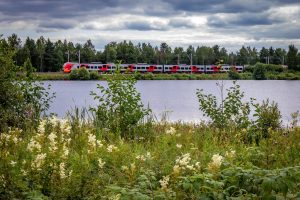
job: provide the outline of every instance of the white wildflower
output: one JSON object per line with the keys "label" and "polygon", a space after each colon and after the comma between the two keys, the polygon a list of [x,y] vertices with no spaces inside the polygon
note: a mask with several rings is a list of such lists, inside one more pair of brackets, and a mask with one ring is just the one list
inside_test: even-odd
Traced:
{"label": "white wildflower", "polygon": [[65,163],[61,162],[63,163],[60,163],[59,168],[59,172],[61,179],[63,179],[67,177],[66,173],[65,172]]}
{"label": "white wildflower", "polygon": [[21,169],[21,172],[23,176],[26,176],[27,175],[27,171],[26,171],[23,169]]}
{"label": "white wildflower", "polygon": [[59,124],[59,120],[56,116],[52,116],[50,119],[50,123],[54,126],[57,126],[58,122]]}
{"label": "white wildflower", "polygon": [[45,132],[45,127],[47,122],[44,118],[42,121],[41,119],[39,126],[38,127],[38,131],[40,134],[44,134]]}
{"label": "white wildflower", "polygon": [[18,163],[16,161],[12,161],[10,162],[11,166],[15,167],[14,166]]}
{"label": "white wildflower", "polygon": [[69,149],[64,145],[63,144],[63,148],[62,152],[63,150],[62,158],[66,159],[68,157],[69,153]]}
{"label": "white wildflower", "polygon": [[119,149],[117,147],[113,145],[109,145],[107,148],[107,151],[110,152],[115,151],[113,150],[117,151]]}
{"label": "white wildflower", "polygon": [[166,190],[168,186],[169,182],[169,176],[163,176],[163,179],[159,180],[159,182],[161,186],[162,189]]}
{"label": "white wildflower", "polygon": [[173,168],[173,173],[177,175],[180,174],[181,168],[179,165],[175,165]]}
{"label": "white wildflower", "polygon": [[92,145],[90,146],[95,147],[96,143],[96,136],[90,133],[88,135],[88,141],[89,145]]}
{"label": "white wildflower", "polygon": [[176,144],[176,147],[180,149],[181,147],[182,149],[182,144]]}
{"label": "white wildflower", "polygon": [[124,171],[128,171],[130,169],[126,166],[121,166],[121,170]]}
{"label": "white wildflower", "polygon": [[170,127],[167,131],[166,129],[166,134],[170,135],[174,135],[176,133],[176,129],[172,127]]}
{"label": "white wildflower", "polygon": [[233,150],[232,150],[228,152],[226,150],[225,156],[229,159],[233,159],[235,156],[236,152]]}
{"label": "white wildflower", "polygon": [[36,141],[32,138],[31,139],[27,146],[27,150],[31,151],[31,152],[35,150],[37,150],[39,153],[41,150],[41,145]]}
{"label": "white wildflower", "polygon": [[33,167],[37,169],[37,170],[41,170],[41,168],[40,168],[43,163],[44,163],[44,159],[46,158],[46,153],[41,153],[43,154],[38,154],[35,160],[33,161],[32,166]]}
{"label": "white wildflower", "polygon": [[140,155],[136,156],[136,160],[137,159],[141,161],[145,161],[146,159],[144,155]]}
{"label": "white wildflower", "polygon": [[96,140],[96,143],[99,148],[103,147],[103,144],[101,140]]}
{"label": "white wildflower", "polygon": [[50,141],[50,142],[54,143],[56,138],[57,138],[56,134],[52,132],[50,133],[52,134],[49,134],[48,138]]}
{"label": "white wildflower", "polygon": [[212,156],[212,160],[208,165],[208,170],[212,172],[218,172],[221,166],[223,160],[223,156],[219,155],[220,154],[216,154]]}
{"label": "white wildflower", "polygon": [[104,166],[106,162],[102,161],[102,159],[100,157],[98,160],[98,165],[101,170]]}

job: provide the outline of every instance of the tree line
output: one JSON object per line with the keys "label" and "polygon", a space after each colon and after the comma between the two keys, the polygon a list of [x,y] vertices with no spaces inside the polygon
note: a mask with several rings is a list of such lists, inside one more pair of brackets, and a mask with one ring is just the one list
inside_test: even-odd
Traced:
{"label": "tree line", "polygon": [[37,72],[60,71],[64,63],[68,61],[73,62],[78,62],[80,57],[80,63],[100,62],[105,63],[111,63],[120,60],[124,63],[143,63],[166,64],[200,64],[198,65],[214,64],[222,60],[224,63],[234,65],[253,65],[258,62],[270,64],[275,64],[288,65],[289,69],[300,70],[300,54],[294,45],[289,45],[287,52],[284,48],[263,47],[259,50],[254,47],[246,46],[242,46],[237,52],[229,52],[226,48],[215,45],[211,47],[207,46],[199,46],[195,47],[191,45],[187,48],[179,47],[172,48],[166,43],[162,43],[158,46],[153,46],[149,43],[139,43],[135,46],[131,41],[115,42],[111,42],[105,45],[103,51],[97,51],[95,47],[90,39],[83,44],[78,43],[74,44],[72,41],[62,40],[58,40],[54,42],[42,36],[35,40],[28,37],[24,42],[15,34],[12,35],[3,40],[6,46],[15,50],[14,60],[16,65],[21,66],[28,58],[31,62]]}

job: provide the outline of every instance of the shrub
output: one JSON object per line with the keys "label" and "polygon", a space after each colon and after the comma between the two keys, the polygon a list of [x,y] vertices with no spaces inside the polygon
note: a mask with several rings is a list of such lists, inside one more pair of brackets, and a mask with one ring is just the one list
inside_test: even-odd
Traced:
{"label": "shrub", "polygon": [[93,80],[98,80],[100,77],[98,72],[96,71],[91,71],[90,74],[90,79]]}
{"label": "shrub", "polygon": [[243,128],[247,127],[250,122],[249,121],[248,116],[250,112],[250,108],[249,103],[242,103],[242,98],[244,97],[244,93],[239,90],[240,86],[234,80],[233,86],[227,89],[227,97],[224,98],[224,86],[223,81],[221,84],[217,82],[217,86],[219,86],[221,93],[221,101],[218,106],[217,98],[211,94],[207,95],[203,94],[203,89],[197,91],[197,95],[200,106],[200,110],[204,112],[204,116],[208,116],[212,121],[213,125],[219,128],[223,129],[232,125],[236,127]]}
{"label": "shrub", "polygon": [[78,73],[78,69],[74,69],[74,71],[73,69],[69,75],[69,79],[72,80],[78,80],[79,76]]}
{"label": "shrub", "polygon": [[5,40],[0,38],[0,65],[1,69],[0,78],[0,132],[10,127],[29,128],[33,125],[37,123],[48,108],[52,97],[43,86],[43,84],[35,81],[36,79],[32,74],[33,69],[31,64],[28,58],[25,62],[23,67],[19,68],[14,64],[13,57],[15,55],[15,51],[7,46]]}
{"label": "shrub", "polygon": [[88,70],[84,67],[81,67],[78,71],[78,78],[81,80],[89,80],[90,78],[90,74]]}
{"label": "shrub", "polygon": [[106,88],[98,84],[98,87],[102,95],[98,96],[95,92],[91,92],[91,94],[95,99],[99,100],[99,105],[95,108],[91,108],[91,110],[95,116],[95,122],[97,127],[104,128],[108,128],[112,133],[117,134],[125,138],[133,138],[134,136],[131,131],[143,118],[149,114],[150,109],[145,109],[141,101],[140,93],[138,93],[134,86],[136,82],[133,76],[126,76],[122,75],[118,70],[113,74],[107,78],[108,87]]}
{"label": "shrub", "polygon": [[266,99],[268,100],[262,102],[262,104],[253,104],[255,108],[255,112],[254,117],[256,117],[255,124],[258,130],[264,138],[268,137],[269,135],[269,129],[274,130],[278,130],[281,126],[281,114],[278,108],[278,104],[274,102],[269,103],[269,99]]}
{"label": "shrub", "polygon": [[238,73],[234,67],[231,67],[229,71],[228,70],[228,75],[229,79],[237,80],[241,78],[239,73]]}
{"label": "shrub", "polygon": [[256,80],[265,80],[266,78],[266,69],[264,65],[260,63],[257,63],[254,68],[253,73],[253,78]]}

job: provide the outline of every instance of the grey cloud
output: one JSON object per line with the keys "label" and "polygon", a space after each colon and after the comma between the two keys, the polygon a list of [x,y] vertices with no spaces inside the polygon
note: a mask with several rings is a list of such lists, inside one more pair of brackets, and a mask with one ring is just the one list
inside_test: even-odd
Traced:
{"label": "grey cloud", "polygon": [[175,28],[194,28],[197,26],[190,21],[191,20],[183,19],[172,19],[169,21],[169,25]]}
{"label": "grey cloud", "polygon": [[272,19],[265,13],[260,14],[250,13],[241,13],[243,14],[239,14],[223,19],[220,17],[216,16],[212,16],[208,17],[207,21],[207,25],[217,28],[230,28],[238,26],[248,26],[267,25],[271,25],[275,23],[279,23],[284,21],[277,19]]}
{"label": "grey cloud", "polygon": [[165,30],[169,29],[163,24],[159,22],[155,22],[141,21],[133,21],[131,22],[125,22],[124,25],[126,29],[136,30],[141,31],[158,30]]}

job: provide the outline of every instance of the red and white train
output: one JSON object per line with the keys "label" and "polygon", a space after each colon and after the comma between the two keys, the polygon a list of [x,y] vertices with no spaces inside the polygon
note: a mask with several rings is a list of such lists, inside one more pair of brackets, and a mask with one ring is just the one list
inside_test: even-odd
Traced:
{"label": "red and white train", "polygon": [[[224,64],[222,65],[188,65],[184,64],[176,65],[161,65],[151,64],[139,63],[137,64],[119,64],[118,67],[121,72],[135,72],[148,73],[146,72],[153,73],[210,73],[227,72],[233,67],[237,72],[241,72],[244,70],[244,66],[233,66]],[[105,64],[99,63],[78,63],[68,62],[63,65],[63,69],[65,73],[69,73],[73,70],[83,67],[90,71],[97,71],[103,73],[110,73],[116,70],[118,64],[112,63]]]}

